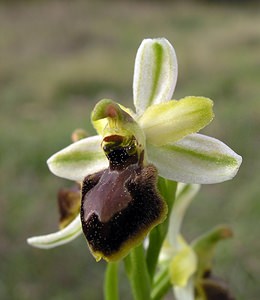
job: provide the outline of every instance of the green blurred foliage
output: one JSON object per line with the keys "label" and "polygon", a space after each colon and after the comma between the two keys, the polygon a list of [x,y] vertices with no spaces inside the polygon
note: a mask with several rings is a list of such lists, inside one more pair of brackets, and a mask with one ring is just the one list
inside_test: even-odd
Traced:
{"label": "green blurred foliage", "polygon": [[[203,95],[215,100],[215,121],[203,132],[223,140],[244,157],[244,162],[236,178],[232,181],[216,185],[204,186],[189,211],[185,220],[184,233],[190,239],[220,222],[231,224],[235,233],[234,239],[220,246],[216,256],[216,273],[227,280],[239,300],[246,299],[258,299],[259,294],[260,262],[259,221],[260,213],[259,190],[259,127],[260,64],[259,5],[230,6],[186,1],[134,1],[61,1],[18,1],[13,5],[0,4],[0,134],[1,138],[0,157],[0,182],[1,186],[0,203],[0,299],[16,300],[41,299],[57,300],[62,299],[103,299],[102,284],[105,262],[96,263],[90,255],[83,236],[68,245],[48,251],[30,248],[25,241],[27,237],[55,231],[58,224],[58,212],[55,198],[58,188],[72,184],[54,176],[47,170],[46,159],[52,154],[70,143],[70,134],[75,128],[82,127],[94,134],[88,117],[96,101],[104,97],[132,106],[132,77],[136,50],[143,38],[165,36],[175,45],[179,63],[179,77],[175,94],[176,99],[189,95]],[[127,286],[122,279],[121,293],[124,299],[131,299]]]}

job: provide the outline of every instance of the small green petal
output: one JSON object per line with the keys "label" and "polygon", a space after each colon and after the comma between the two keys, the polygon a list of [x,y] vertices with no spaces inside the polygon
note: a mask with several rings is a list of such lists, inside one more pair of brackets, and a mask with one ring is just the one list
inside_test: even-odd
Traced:
{"label": "small green petal", "polygon": [[[100,102],[96,105],[92,113],[92,123],[98,134],[103,136],[104,132],[104,129],[107,127],[108,123],[107,115],[105,115],[104,108],[104,106],[112,102],[113,103],[115,103],[111,100],[107,99],[100,100],[102,104],[100,106]],[[132,109],[127,108],[122,105],[118,103],[116,103],[120,109],[129,115],[134,119],[135,117],[135,115],[133,111],[130,110]]]}
{"label": "small green petal", "polygon": [[50,234],[41,236],[33,237],[27,239],[28,244],[35,247],[45,249],[53,248],[67,243],[71,241],[77,237],[82,233],[82,227],[81,222],[79,214],[68,226],[61,230]]}
{"label": "small green petal", "polygon": [[195,273],[197,266],[197,258],[195,253],[191,247],[187,246],[186,246],[176,254],[170,263],[169,269],[170,275],[170,280],[173,285],[183,287],[186,285],[190,277]]}
{"label": "small green petal", "polygon": [[145,133],[148,142],[158,146],[177,141],[189,134],[197,132],[211,122],[214,116],[212,109],[213,103],[210,99],[202,97],[197,97],[189,96],[191,97],[186,97],[178,101],[171,101],[151,106],[146,110],[140,119],[139,122]]}
{"label": "small green petal", "polygon": [[158,147],[147,143],[148,160],[155,165],[158,170],[160,176],[179,182],[205,184],[209,184],[221,182],[232,179],[236,174],[242,161],[242,158],[226,145],[219,140],[200,134],[191,134],[180,141],[162,146]]}
{"label": "small green petal", "polygon": [[52,173],[60,177],[70,179],[76,181],[82,181],[87,175],[95,173],[104,169],[108,167],[108,161],[101,147],[102,140],[100,136],[94,136],[92,137],[86,138],[74,143],[69,146],[58,152],[48,159],[47,163],[49,168]]}
{"label": "small green petal", "polygon": [[104,139],[111,136],[119,136],[123,137],[124,143],[126,146],[133,138],[137,141],[138,147],[138,152],[141,153],[144,148],[145,144],[145,137],[142,129],[129,112],[130,111],[126,109],[112,100],[108,99],[103,99],[97,103],[92,112],[92,122],[94,126]]}
{"label": "small green petal", "polygon": [[137,114],[142,114],[150,105],[168,101],[171,99],[177,80],[177,59],[173,46],[164,38],[160,38],[156,39],[144,39],[137,52],[135,63],[133,86],[133,90],[134,102]]}
{"label": "small green petal", "polygon": [[103,135],[104,127],[105,129],[108,123],[108,120],[106,119],[101,119],[94,121],[92,119],[92,124],[93,126],[96,130],[99,135]]}

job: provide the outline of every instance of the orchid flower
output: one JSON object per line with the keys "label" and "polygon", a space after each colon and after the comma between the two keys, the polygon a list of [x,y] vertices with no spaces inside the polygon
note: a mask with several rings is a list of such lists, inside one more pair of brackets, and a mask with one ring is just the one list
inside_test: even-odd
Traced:
{"label": "orchid flower", "polygon": [[[169,270],[167,275],[172,286],[173,292],[176,300],[204,300],[211,299],[211,297],[208,298],[208,293],[228,296],[229,292],[222,282],[211,276],[212,266],[212,260],[216,244],[220,241],[231,237],[232,233],[230,229],[224,225],[216,227],[193,241],[189,244],[186,242],[181,234],[181,227],[185,213],[194,198],[200,189],[200,185],[196,184],[183,184],[179,183],[176,193],[176,198],[171,212],[169,226],[168,234],[160,253],[160,266]],[[223,297],[223,299],[232,299]]]}
{"label": "orchid flower", "polygon": [[165,266],[168,270],[168,274],[171,285],[172,283],[173,290],[176,300],[194,300],[194,275],[197,269],[198,263],[197,255],[193,249],[184,239],[181,235],[181,227],[185,213],[190,204],[200,189],[200,185],[196,184],[183,184],[179,183],[177,188],[175,201],[171,212],[168,233],[160,254],[160,264]]}
{"label": "orchid flower", "polygon": [[[82,183],[82,201],[80,214],[73,221],[60,231],[47,235],[29,238],[27,243],[40,248],[51,248],[68,242],[77,237],[83,231],[87,239],[91,251],[97,260],[103,258],[109,261],[117,260],[127,255],[131,248],[140,243],[153,227],[164,221],[167,212],[167,208],[157,189],[157,175],[170,180],[187,183],[200,184],[218,183],[233,178],[236,174],[242,161],[241,157],[219,140],[196,133],[210,123],[213,118],[212,101],[208,98],[191,96],[176,100],[171,100],[177,80],[177,61],[174,49],[170,43],[164,38],[143,40],[137,52],[135,63],[133,83],[133,100],[135,108],[135,112],[109,99],[102,99],[95,107],[91,114],[92,123],[98,134],[94,136],[81,139],[53,155],[47,161],[50,171],[57,176]],[[119,230],[120,240],[116,240],[111,236],[106,236],[104,232],[108,231],[108,224],[110,231]],[[132,210],[132,200],[140,206]],[[136,217],[135,222],[131,222],[132,217]],[[144,221],[144,215],[150,215]],[[137,222],[136,228],[132,225]]]}

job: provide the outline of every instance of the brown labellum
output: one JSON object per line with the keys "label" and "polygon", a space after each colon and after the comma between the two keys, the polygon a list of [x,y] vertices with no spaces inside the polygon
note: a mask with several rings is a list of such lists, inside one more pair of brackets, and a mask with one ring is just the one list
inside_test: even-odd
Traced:
{"label": "brown labellum", "polygon": [[58,200],[58,204],[60,215],[59,226],[61,229],[67,226],[78,214],[80,210],[80,202],[81,196],[80,185],[76,185],[70,188],[64,188],[60,189],[57,196]]}
{"label": "brown labellum", "polygon": [[230,292],[227,284],[221,279],[212,275],[210,271],[209,272],[205,272],[204,276],[201,280],[200,285],[200,287],[197,292],[203,295],[205,299],[210,300],[236,300]]}
{"label": "brown labellum", "polygon": [[98,261],[102,258],[108,261],[114,261],[123,258],[129,251],[133,247],[139,244],[152,228],[163,221],[167,212],[167,207],[164,201],[159,194],[156,186],[157,182],[157,171],[153,165],[143,166],[143,154],[139,159],[136,153],[129,155],[129,147],[118,147],[111,149],[106,149],[106,153],[110,163],[109,168],[101,172],[86,177],[83,183],[82,192],[81,217],[83,230],[92,253]]}

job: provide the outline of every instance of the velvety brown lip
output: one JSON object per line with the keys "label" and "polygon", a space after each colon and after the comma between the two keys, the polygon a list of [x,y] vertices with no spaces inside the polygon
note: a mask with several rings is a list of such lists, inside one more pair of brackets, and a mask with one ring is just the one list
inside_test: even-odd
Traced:
{"label": "velvety brown lip", "polygon": [[145,236],[152,228],[163,220],[167,210],[166,204],[159,194],[157,188],[157,173],[156,168],[152,165],[143,166],[143,153],[138,160],[137,153],[132,156],[128,156],[125,148],[118,147],[108,155],[110,163],[109,168],[101,172],[86,177],[83,183],[82,192],[81,214],[82,228],[92,252],[102,254],[103,258],[109,260],[113,257],[121,258],[121,252],[123,256]]}

